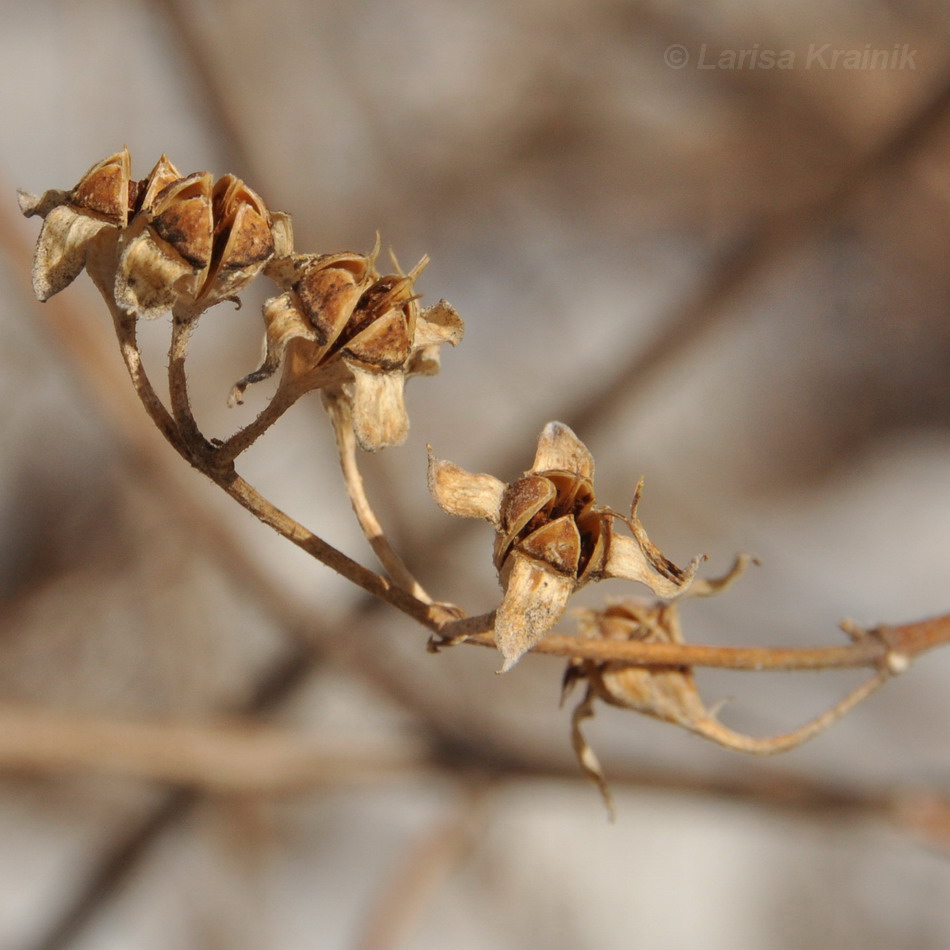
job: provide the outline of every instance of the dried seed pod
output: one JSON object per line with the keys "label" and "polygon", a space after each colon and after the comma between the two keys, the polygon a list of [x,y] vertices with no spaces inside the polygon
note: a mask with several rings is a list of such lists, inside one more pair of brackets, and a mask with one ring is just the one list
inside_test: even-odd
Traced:
{"label": "dried seed pod", "polygon": [[205,171],[174,181],[156,194],[150,209],[140,213],[120,239],[120,254],[115,283],[115,300],[121,308],[152,319],[172,309],[182,298],[195,300],[211,259],[213,224],[211,194],[213,177]]}
{"label": "dried seed pod", "polygon": [[624,536],[615,529],[616,513],[596,505],[593,487],[594,461],[586,447],[567,426],[553,421],[541,432],[533,467],[509,486],[486,474],[473,474],[430,456],[429,489],[443,510],[460,516],[486,518],[496,530],[493,559],[505,594],[496,615],[495,640],[504,657],[503,671],[507,670],[558,622],[572,593],[589,581],[615,577],[641,581],[660,597],[675,597],[688,587],[700,559],[695,559],[685,571],[675,566],[653,546],[636,517],[636,500],[628,521],[633,537]]}
{"label": "dried seed pod", "polygon": [[233,175],[224,176],[215,186],[207,171],[183,177],[164,154],[143,181],[131,180],[129,152],[125,149],[94,165],[71,191],[49,191],[40,196],[19,192],[22,213],[45,217],[34,256],[33,282],[36,295],[43,301],[68,286],[85,266],[101,290],[125,310],[150,318],[174,308],[198,312],[233,296],[262,269],[279,248],[282,255],[291,254],[292,234],[287,216],[270,213],[259,196]]}
{"label": "dried seed pod", "polygon": [[404,401],[404,386],[407,376],[437,372],[439,345],[460,342],[464,323],[446,301],[421,311],[414,290],[414,281],[428,260],[424,258],[408,275],[393,274],[380,277],[375,270],[376,250],[370,254],[293,255],[271,264],[267,272],[286,292],[264,303],[265,351],[261,366],[238,382],[232,391],[231,402],[240,402],[247,385],[270,377],[283,364],[281,386],[295,397],[318,388],[334,398],[341,395],[351,406],[354,432],[362,448],[370,451],[404,442],[409,426]]}
{"label": "dried seed pod", "polygon": [[213,184],[211,173],[201,172],[167,182],[161,189],[146,189],[141,210],[120,240],[121,248],[115,283],[115,299],[121,307],[149,319],[172,309],[202,311],[223,300],[230,299],[263,268],[276,251],[272,217],[258,195],[231,174]]}

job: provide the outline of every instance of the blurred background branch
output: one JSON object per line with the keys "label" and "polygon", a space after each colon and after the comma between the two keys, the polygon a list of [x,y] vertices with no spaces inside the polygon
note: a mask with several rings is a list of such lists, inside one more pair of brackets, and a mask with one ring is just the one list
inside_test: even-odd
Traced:
{"label": "blurred background branch", "polygon": [[[313,946],[347,946],[376,933],[420,947],[623,945],[940,948],[950,942],[947,863],[946,657],[933,655],[818,742],[773,768],[706,747],[661,725],[603,712],[590,731],[619,799],[620,823],[608,830],[597,796],[578,780],[548,661],[531,659],[500,679],[488,650],[424,654],[417,633],[271,538],[179,462],[143,421],[91,288],[78,285],[40,308],[30,299],[28,253],[36,228],[16,218],[12,188],[67,187],[93,160],[127,143],[140,176],[164,150],[180,167],[240,174],[273,206],[291,211],[303,247],[370,249],[377,228],[402,259],[433,258],[418,288],[431,302],[444,294],[467,320],[467,338],[436,378],[409,387],[410,443],[369,460],[364,477],[400,553],[428,590],[483,610],[498,603],[486,529],[443,518],[425,492],[425,442],[467,467],[509,478],[527,468],[541,423],[563,417],[592,449],[605,502],[623,503],[641,473],[648,476],[643,519],[671,556],[707,549],[717,570],[738,550],[755,550],[764,565],[727,597],[683,610],[691,639],[803,645],[846,614],[869,623],[935,615],[947,610],[950,336],[947,10],[940,4],[853,4],[822,12],[787,4],[703,13],[681,4],[573,4],[449,8],[423,2],[351,8],[291,0],[24,6],[4,13],[3,269],[0,457],[3,742],[18,770],[3,779],[0,943],[13,947]],[[256,482],[357,560],[369,555],[348,514],[331,435],[317,405],[299,404],[246,460]],[[238,429],[260,406],[228,413],[224,397],[260,348],[259,300],[211,312],[195,337],[195,412],[214,432]],[[765,733],[854,685],[835,676],[733,678],[706,673],[703,694],[741,695],[728,709],[738,727]],[[917,50],[913,69],[805,69],[810,46]],[[724,50],[791,49],[793,69],[698,69],[702,46],[710,63]],[[142,328],[147,361],[161,368],[163,327]],[[674,43],[688,52],[684,68],[664,65]],[[892,821],[934,850],[889,835]]]}

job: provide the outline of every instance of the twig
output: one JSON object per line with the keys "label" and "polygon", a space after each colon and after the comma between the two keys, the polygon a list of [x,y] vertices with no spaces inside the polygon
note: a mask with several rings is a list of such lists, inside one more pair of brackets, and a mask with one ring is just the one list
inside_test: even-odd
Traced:
{"label": "twig", "polygon": [[251,422],[222,442],[214,451],[214,464],[220,468],[232,462],[249,447],[266,431],[280,419],[283,415],[297,400],[298,395],[291,386],[280,386],[266,406]]}
{"label": "twig", "polygon": [[171,339],[168,362],[168,384],[173,417],[185,441],[193,451],[197,450],[202,456],[207,455],[210,445],[202,434],[194,418],[189,395],[185,368],[188,346],[198,318],[197,312],[176,309],[173,313]]}
{"label": "twig", "polygon": [[358,522],[366,538],[383,567],[393,582],[424,603],[432,603],[432,599],[422,587],[390,544],[367,498],[356,455],[357,447],[352,422],[352,415],[345,401],[334,395],[325,395],[323,401],[331,420],[338,449],[340,464],[351,505]]}
{"label": "twig", "polygon": [[[849,645],[834,647],[739,647],[610,640],[549,634],[532,649],[533,653],[608,662],[612,661],[644,666],[689,666],[725,668],[738,671],[810,671],[886,665],[893,674],[903,672],[911,659],[923,652],[950,643],[950,614],[904,625],[875,627]],[[465,642],[487,647],[495,647],[491,632],[495,614],[489,613],[446,623],[440,628],[440,635],[452,642]]]}

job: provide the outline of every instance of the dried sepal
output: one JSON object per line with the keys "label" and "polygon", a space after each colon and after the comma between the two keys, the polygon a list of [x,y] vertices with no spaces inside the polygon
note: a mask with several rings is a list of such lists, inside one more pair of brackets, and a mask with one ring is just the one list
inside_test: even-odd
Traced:
{"label": "dried sepal", "polygon": [[[719,703],[710,708],[703,702],[690,665],[638,666],[627,662],[572,659],[565,671],[563,697],[578,683],[585,680],[588,689],[572,720],[572,741],[582,770],[597,784],[611,813],[613,807],[601,767],[581,732],[581,721],[593,717],[595,700],[646,715],[683,728],[731,750],[758,755],[770,755],[792,749],[818,735],[874,691],[895,672],[887,664],[836,704],[792,731],[760,738],[735,731],[718,720]],[[680,645],[684,644],[676,602],[663,603],[626,599],[608,605],[604,610],[578,610],[579,632],[582,637]],[[696,584],[685,596],[708,596],[728,588],[754,559],[741,554],[725,576]]]}
{"label": "dried sepal", "polygon": [[349,403],[354,431],[361,448],[371,451],[404,442],[410,425],[404,402],[405,379],[415,374],[432,374],[438,370],[438,346],[460,342],[464,325],[456,312],[444,301],[421,313],[413,283],[429,258],[424,258],[407,274],[378,275],[375,268],[379,240],[370,255],[348,252],[330,255],[291,255],[271,262],[266,273],[285,290],[281,296],[268,301],[264,306],[265,342],[261,365],[233,386],[230,403],[240,402],[248,385],[266,379],[282,367],[280,387],[293,398],[321,388],[329,398],[343,398]]}
{"label": "dried sepal", "polygon": [[453,463],[435,458],[429,446],[428,483],[429,490],[439,505],[445,512],[461,517],[485,519],[495,525],[499,523],[501,503],[506,487],[499,479],[487,474],[474,474],[466,471]]}
{"label": "dried sepal", "polygon": [[[586,739],[581,727],[584,721],[593,718],[595,714],[594,701],[596,697],[592,689],[588,688],[584,697],[572,712],[571,723],[571,743],[581,770],[588,779],[595,784],[601,795],[608,813],[608,817],[611,822],[615,820],[616,812],[613,797],[604,772],[598,757]],[[565,692],[573,686],[573,682],[565,676]]]}
{"label": "dried sepal", "polygon": [[506,566],[505,595],[497,611],[494,630],[496,645],[503,657],[503,664],[498,672],[503,673],[511,669],[524,653],[531,649],[559,621],[576,586],[574,578],[570,575],[556,572],[547,565],[519,552],[513,555]]}
{"label": "dried sepal", "polygon": [[350,399],[353,428],[360,448],[369,451],[402,444],[408,436],[409,422],[404,399],[405,376],[398,372],[377,371],[365,368],[355,361],[347,363],[353,380],[343,386],[343,394]]}
{"label": "dried sepal", "polygon": [[117,304],[126,311],[133,312],[146,319],[153,319],[174,308],[180,298],[180,287],[187,281],[193,288],[201,268],[196,266],[149,228],[147,219],[140,216],[120,238],[120,258],[114,286],[114,296]]}
{"label": "dried sepal", "polygon": [[571,429],[563,423],[554,421],[547,424],[540,434],[535,457],[531,470],[536,472],[562,470],[572,473],[581,478],[594,479],[594,460],[590,452]]}
{"label": "dried sepal", "polygon": [[660,559],[651,555],[656,549],[651,545],[648,549],[643,542],[650,543],[644,532],[639,532],[639,537],[628,537],[611,529],[609,545],[603,572],[605,577],[633,580],[645,584],[659,597],[670,598],[678,596],[689,586],[703,557],[694,557],[685,569],[678,568],[664,557]]}
{"label": "dried sepal", "polygon": [[[444,511],[463,516],[485,518],[497,528],[492,557],[505,593],[498,613],[503,625],[501,632],[496,621],[495,638],[506,659],[503,669],[509,669],[526,650],[537,643],[561,616],[570,594],[589,582],[614,577],[640,581],[660,597],[676,597],[689,587],[700,559],[694,559],[686,570],[679,569],[654,547],[637,519],[635,506],[629,519],[622,519],[611,510],[596,505],[593,485],[594,461],[589,451],[568,426],[555,421],[546,425],[539,438],[533,467],[507,486],[487,475],[474,475],[430,455],[429,488]],[[629,525],[634,537],[623,536],[615,529],[617,520]],[[513,588],[513,577],[520,582]]]}
{"label": "dried sepal", "polygon": [[38,299],[45,301],[68,286],[84,268],[89,245],[103,229],[117,229],[125,226],[128,217],[130,188],[130,158],[127,150],[123,150],[92,166],[74,188],[66,192],[51,190],[39,197],[22,191],[18,193],[19,204],[24,216],[42,216],[44,220],[34,254],[32,272],[33,290]]}
{"label": "dried sepal", "polygon": [[121,249],[115,285],[115,299],[122,308],[150,319],[172,309],[199,311],[231,298],[260,271],[275,252],[270,213],[259,196],[233,175],[226,175],[215,184],[210,173],[202,172],[169,181],[158,191],[157,185],[174,171],[173,165],[160,163],[152,173],[156,180],[145,192],[142,209],[120,241]]}

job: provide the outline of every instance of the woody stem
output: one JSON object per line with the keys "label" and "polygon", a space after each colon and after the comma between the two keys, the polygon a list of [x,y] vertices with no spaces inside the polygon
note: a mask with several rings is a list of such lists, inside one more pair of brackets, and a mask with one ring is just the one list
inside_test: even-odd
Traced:
{"label": "woody stem", "polygon": [[352,424],[352,415],[348,404],[340,396],[324,394],[323,401],[331,420],[338,449],[340,464],[347,492],[355,515],[363,533],[389,577],[399,586],[424,603],[432,604],[432,600],[390,544],[367,498],[363,481],[358,465],[356,441]]}
{"label": "woody stem", "polygon": [[[689,666],[724,668],[739,671],[812,671],[886,665],[893,674],[902,671],[915,656],[934,648],[950,644],[950,614],[918,622],[893,626],[882,625],[857,636],[851,644],[833,647],[788,648],[711,646],[707,645],[597,639],[549,634],[531,649],[534,653],[607,662],[619,662],[639,666]],[[495,617],[493,612],[448,622],[441,626],[438,636],[449,642],[468,642],[487,647],[495,647],[493,631]]]}

